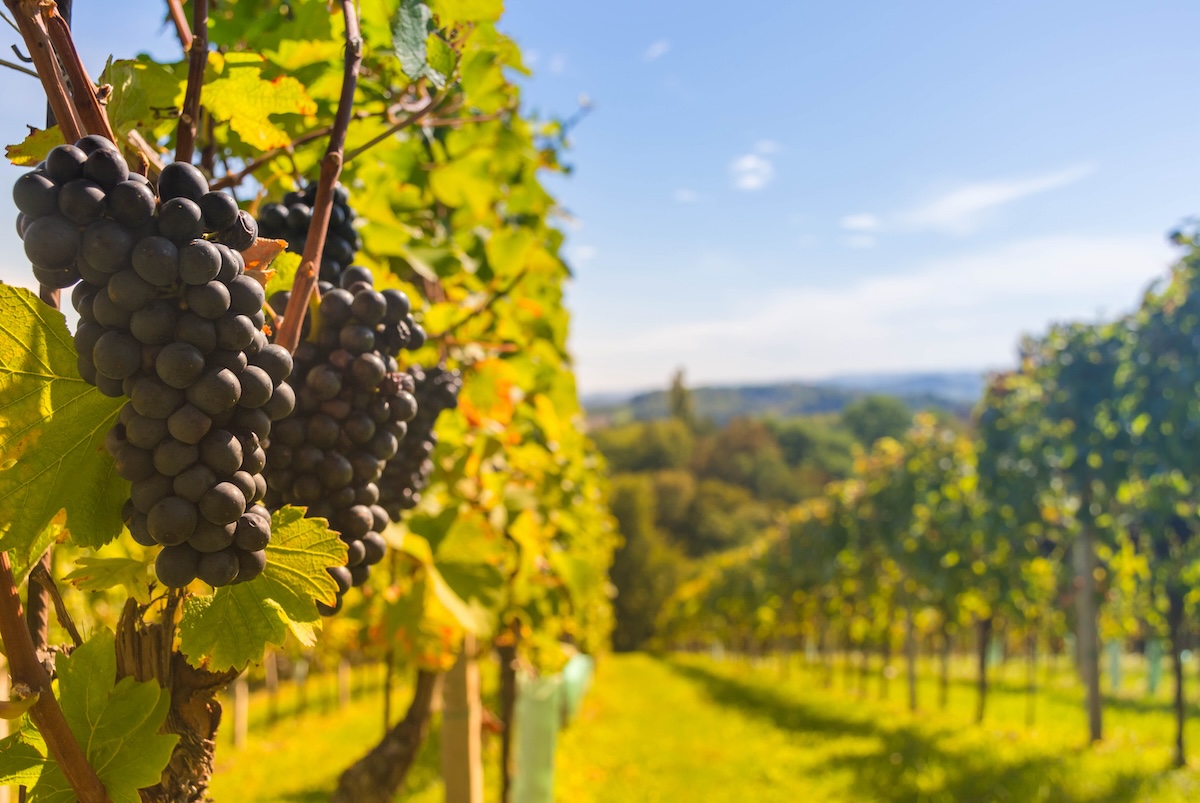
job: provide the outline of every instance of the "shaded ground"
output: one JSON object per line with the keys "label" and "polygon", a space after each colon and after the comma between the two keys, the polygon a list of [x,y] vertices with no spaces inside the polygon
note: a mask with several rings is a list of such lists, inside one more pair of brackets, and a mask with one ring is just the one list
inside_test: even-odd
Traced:
{"label": "shaded ground", "polygon": [[[890,699],[881,700],[879,675],[868,678],[866,696],[858,696],[859,680],[836,670],[832,687],[826,687],[824,673],[794,661],[785,676],[779,663],[754,664],[684,656],[660,659],[644,655],[605,656],[578,719],[560,737],[556,798],[564,803],[724,803],[728,801],[1044,801],[1085,803],[1200,800],[1200,771],[1168,771],[1171,728],[1164,688],[1154,700],[1141,699],[1136,678],[1127,678],[1123,696],[1106,707],[1106,742],[1087,750],[1079,692],[1065,667],[1043,678],[1035,727],[1028,728],[1019,664],[998,673],[985,726],[973,726],[974,689],[965,671],[952,685],[948,711],[937,711],[933,678],[922,680],[922,713],[911,717],[902,704],[905,690],[899,678],[890,683]],[[339,772],[380,736],[382,697],[376,677],[359,677],[360,694],[348,708],[336,709],[331,682],[311,690],[307,713],[269,724],[264,699],[252,705],[250,745],[236,752],[223,732],[215,801],[326,801]],[[433,803],[442,799],[436,733],[416,768],[406,800]],[[489,792],[494,792],[495,746],[487,749]],[[394,717],[408,704],[406,688],[393,698]],[[1200,751],[1200,722],[1189,737]],[[283,701],[284,710],[294,705],[294,694]]]}

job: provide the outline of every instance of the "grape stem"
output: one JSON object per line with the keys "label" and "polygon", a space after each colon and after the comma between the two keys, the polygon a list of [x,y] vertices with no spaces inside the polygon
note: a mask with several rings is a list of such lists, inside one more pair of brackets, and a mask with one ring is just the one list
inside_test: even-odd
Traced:
{"label": "grape stem", "polygon": [[188,23],[183,7],[182,0],[167,0],[167,5],[171,19],[174,24],[182,47],[185,52],[189,52],[192,44],[193,35]]}
{"label": "grape stem", "polygon": [[30,581],[41,587],[49,596],[59,622],[69,634],[75,647],[83,645],[83,639],[68,610],[57,586],[54,581],[46,562],[40,562],[35,565],[30,574]]}
{"label": "grape stem", "polygon": [[[108,119],[106,111],[97,94],[96,85],[89,76],[76,49],[67,19],[59,12],[55,2],[33,2],[40,7],[48,29],[50,40],[69,80],[74,103],[85,133],[101,135],[116,143],[116,136]],[[27,4],[31,0],[22,0]]]}
{"label": "grape stem", "polygon": [[5,67],[25,74],[38,79],[38,73],[23,66],[0,58],[0,67]]}
{"label": "grape stem", "polygon": [[359,27],[359,21],[353,0],[344,0],[342,6],[345,25],[345,64],[342,88],[334,123],[330,131],[329,143],[322,161],[312,217],[303,253],[302,262],[297,272],[276,343],[293,353],[299,343],[301,327],[316,285],[334,199],[334,189],[339,179],[344,161],[345,140],[351,119],[358,74],[362,61],[363,43]]}
{"label": "grape stem", "polygon": [[437,95],[433,96],[425,105],[402,118],[380,134],[346,154],[345,161],[350,161],[372,147],[386,140],[405,128],[409,127],[416,123],[439,107],[449,97],[446,90]]}
{"label": "grape stem", "polygon": [[47,94],[47,99],[66,141],[73,142],[83,137],[83,128],[60,70],[59,61],[51,44],[48,30],[39,12],[37,1],[30,0],[4,0],[29,50],[33,64]]}
{"label": "grape stem", "polygon": [[28,713],[45,741],[50,755],[61,770],[82,803],[109,803],[107,792],[70,729],[53,692],[48,674],[38,658],[26,627],[8,553],[0,551],[0,638],[5,646],[13,684],[23,684],[39,697]]}
{"label": "grape stem", "polygon": [[175,161],[191,162],[193,157],[201,110],[200,105],[208,54],[207,24],[208,20],[208,0],[194,0],[193,5],[192,35],[188,46],[189,62],[187,81],[184,101],[177,128]]}

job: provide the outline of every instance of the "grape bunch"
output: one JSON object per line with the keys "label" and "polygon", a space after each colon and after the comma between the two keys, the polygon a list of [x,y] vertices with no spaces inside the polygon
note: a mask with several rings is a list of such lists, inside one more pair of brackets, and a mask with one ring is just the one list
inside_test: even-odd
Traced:
{"label": "grape bunch", "polygon": [[[386,462],[395,455],[411,421],[418,413],[412,378],[400,371],[395,355],[403,348],[415,348],[424,343],[424,334],[412,320],[408,297],[398,290],[375,291],[371,273],[363,267],[351,267],[342,274],[340,288],[329,287],[321,296],[315,337],[303,341],[295,352],[295,368],[288,381],[296,397],[296,414],[276,426],[269,440],[266,505],[273,509],[285,504],[305,505],[309,516],[325,518],[348,546],[347,566],[329,569],[338,585],[338,602],[332,607],[319,604],[322,614],[331,615],[341,608],[343,594],[367,580],[371,566],[382,560],[387,546],[380,532],[388,525],[388,514],[379,504],[378,484]],[[272,298],[272,306],[282,311],[286,306],[286,291]]]}
{"label": "grape bunch", "polygon": [[412,365],[407,371],[414,384],[418,410],[416,417],[409,423],[407,436],[396,456],[387,463],[380,481],[380,502],[393,521],[399,522],[404,512],[416,506],[433,470],[432,454],[437,443],[437,436],[434,430],[437,419],[442,412],[456,407],[462,384],[461,374],[439,367],[427,369]]}
{"label": "grape bunch", "polygon": [[383,470],[383,478],[379,480],[379,501],[393,521],[399,521],[406,511],[416,507],[433,471],[432,451],[438,444],[438,437],[433,428],[442,412],[458,406],[458,393],[462,388],[462,375],[456,371],[449,371],[440,366],[424,370],[415,365],[407,369],[415,387],[417,417],[408,423],[408,434],[397,453]]}
{"label": "grape bunch", "polygon": [[75,284],[71,300],[81,319],[74,338],[80,376],[109,397],[128,399],[105,440],[118,474],[132,484],[122,515],[134,539],[145,546],[162,545],[154,569],[164,586],[183,587],[198,578],[215,587],[252,579],[264,571],[271,516],[260,502],[266,492],[264,441],[273,422],[290,415],[295,399],[285,380],[291,370],[291,356],[264,336],[263,288],[246,274],[241,252],[255,243],[258,225],[227,193],[211,192],[203,174],[191,164],[178,162],[164,167],[156,187],[129,169],[114,145],[103,137],[91,136],[53,149],[42,165],[18,179],[13,189],[25,249],[40,283],[61,288]]}
{"label": "grape bunch", "polygon": [[[302,192],[291,192],[284,196],[282,203],[265,204],[260,211],[258,223],[261,237],[286,240],[289,252],[302,253],[311,223],[316,195],[317,184],[311,184]],[[345,187],[339,184],[334,191],[334,199],[319,274],[321,280],[337,284],[342,275],[353,263],[361,244],[361,239],[354,225],[357,216],[348,203],[349,195]]]}

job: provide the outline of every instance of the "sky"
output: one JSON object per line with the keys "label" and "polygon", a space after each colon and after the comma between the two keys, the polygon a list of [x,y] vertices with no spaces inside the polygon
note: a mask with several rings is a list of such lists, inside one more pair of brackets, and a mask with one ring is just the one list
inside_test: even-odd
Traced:
{"label": "sky", "polygon": [[[593,108],[572,132],[571,175],[546,180],[569,214],[567,256],[576,274],[567,294],[573,317],[572,345],[583,393],[614,392],[661,386],[681,366],[693,385],[811,379],[854,373],[991,369],[1011,365],[1020,335],[1043,332],[1052,321],[1109,317],[1132,308],[1149,282],[1164,275],[1175,255],[1164,234],[1200,208],[1200,105],[1195,102],[1195,76],[1200,75],[1200,4],[1193,2],[882,2],[671,2],[508,0],[502,28],[520,43],[535,74],[524,82],[528,109],[567,118],[585,101]],[[95,74],[113,46],[119,58],[144,50],[174,59],[179,49],[155,2],[135,0],[121,16],[103,12],[108,3],[80,2],[76,24],[85,61]],[[39,119],[42,100],[36,81],[0,70],[0,138],[15,143]],[[0,238],[0,279],[29,281],[16,236]],[[0,217],[16,215],[4,193]]]}

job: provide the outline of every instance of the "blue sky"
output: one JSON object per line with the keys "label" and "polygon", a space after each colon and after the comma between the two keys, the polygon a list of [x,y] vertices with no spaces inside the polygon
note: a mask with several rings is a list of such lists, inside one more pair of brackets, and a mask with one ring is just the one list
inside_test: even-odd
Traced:
{"label": "blue sky", "polygon": [[[1194,84],[1200,72],[1200,5],[1193,2],[919,2],[677,2],[509,0],[503,28],[522,44],[536,72],[525,88],[530,107],[568,116],[585,94],[595,106],[573,135],[573,176],[549,182],[572,216],[568,254],[578,274],[568,296],[575,315],[573,344],[585,393],[660,386],[678,365],[697,383],[809,378],[856,372],[990,368],[1009,364],[1021,332],[1041,332],[1050,321],[1115,314],[1133,306],[1145,284],[1165,271],[1173,257],[1163,233],[1200,207],[1200,109]],[[81,46],[90,67],[97,72],[110,43],[175,56],[178,43],[159,24],[159,5],[138,0],[120,17],[80,3]],[[38,87],[32,80],[4,70],[0,136],[15,142],[40,113]],[[11,282],[27,275],[15,236],[0,242],[0,275]]]}

